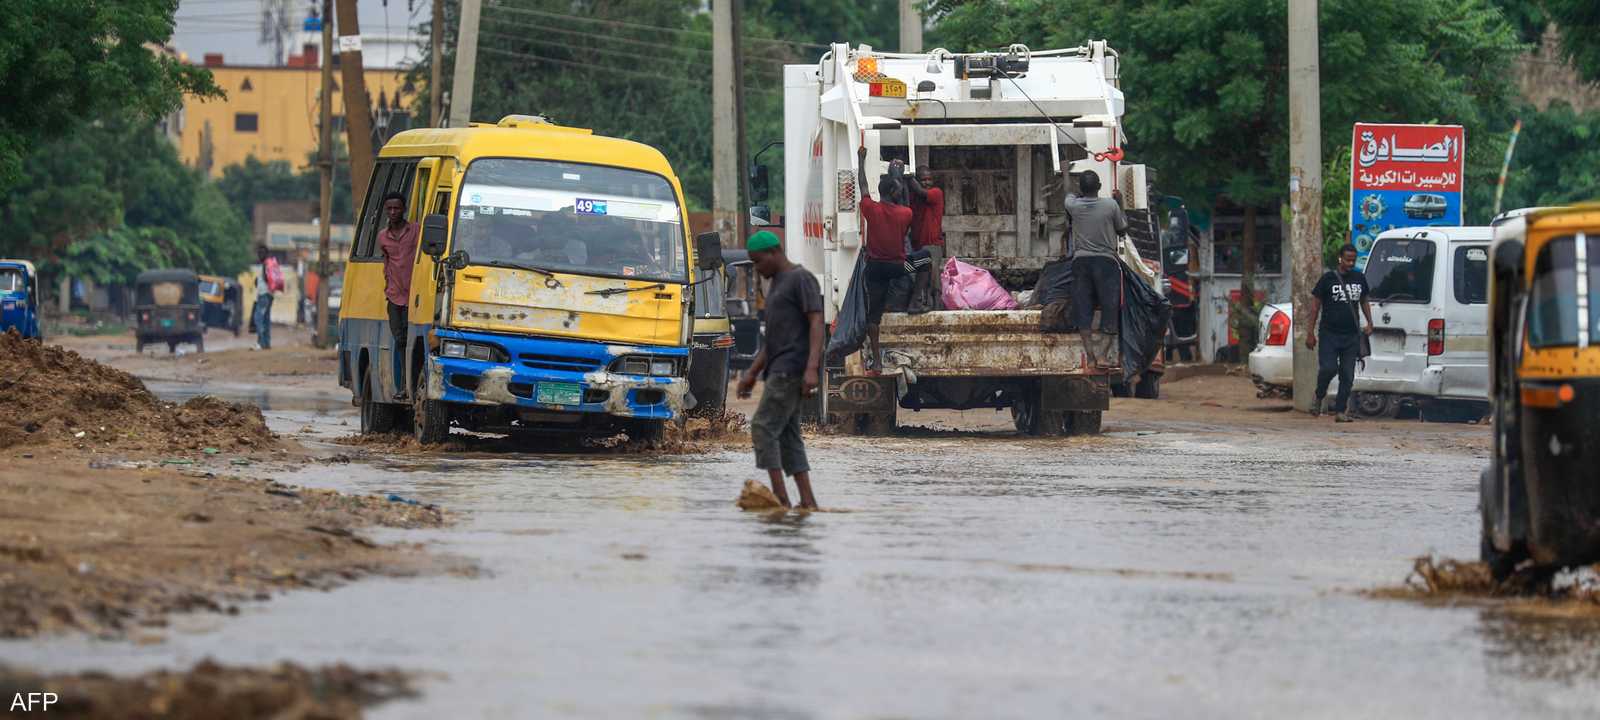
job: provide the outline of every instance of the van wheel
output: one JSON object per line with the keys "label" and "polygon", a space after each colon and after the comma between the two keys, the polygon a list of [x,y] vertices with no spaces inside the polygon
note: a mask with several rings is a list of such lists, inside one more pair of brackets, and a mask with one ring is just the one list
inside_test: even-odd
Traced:
{"label": "van wheel", "polygon": [[1162,375],[1154,372],[1146,372],[1140,378],[1134,390],[1134,397],[1141,399],[1155,400],[1159,398],[1160,382]]}
{"label": "van wheel", "polygon": [[428,445],[443,443],[448,436],[450,427],[449,409],[446,403],[436,400],[427,399],[425,390],[428,384],[428,369],[425,363],[418,374],[418,379],[412,390],[413,402],[413,430],[415,439],[421,444]]}
{"label": "van wheel", "polygon": [[1350,411],[1358,417],[1373,419],[1393,419],[1398,415],[1401,405],[1399,396],[1387,393],[1362,392],[1364,393],[1353,393],[1350,403]]}
{"label": "van wheel", "polygon": [[361,388],[360,432],[364,435],[384,434],[392,431],[394,426],[395,410],[391,405],[377,402],[373,394],[371,372],[364,373]]}

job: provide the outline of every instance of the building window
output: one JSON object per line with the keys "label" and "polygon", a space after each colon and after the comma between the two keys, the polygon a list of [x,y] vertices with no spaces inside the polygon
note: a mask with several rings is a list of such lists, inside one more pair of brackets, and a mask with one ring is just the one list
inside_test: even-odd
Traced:
{"label": "building window", "polygon": [[235,113],[235,132],[257,132],[258,128],[258,115],[255,113]]}
{"label": "building window", "polygon": [[239,91],[244,92],[249,92],[253,90],[253,86],[249,78],[247,76],[243,81]]}

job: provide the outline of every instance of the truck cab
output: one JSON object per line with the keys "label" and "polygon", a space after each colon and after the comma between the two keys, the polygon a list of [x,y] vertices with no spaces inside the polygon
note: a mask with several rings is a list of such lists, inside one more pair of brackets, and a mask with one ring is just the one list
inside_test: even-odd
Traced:
{"label": "truck cab", "polygon": [[[1075,48],[1035,51],[1016,44],[1001,52],[899,54],[836,43],[816,64],[785,66],[785,186],[787,253],[821,280],[826,321],[834,324],[844,309],[865,236],[856,176],[864,168],[873,186],[894,159],[905,162],[907,175],[927,167],[946,196],[942,220],[946,255],[986,269],[1010,292],[1033,288],[1045,266],[1068,255],[1068,221],[1064,205],[1072,174],[1092,169],[1102,178],[1104,195],[1118,190],[1132,228],[1124,255],[1149,286],[1159,292],[1159,275],[1141,257],[1160,267],[1159,232],[1150,208],[1149,176],[1145,166],[1124,162],[1119,56],[1102,41]],[[886,374],[873,377],[853,355],[830,381],[823,410],[872,433],[893,427],[896,409],[1011,407],[1020,431],[1033,434],[1095,432],[1108,401],[1111,378],[1089,367],[1079,334],[1040,332],[1039,309],[1006,311],[938,311],[917,315],[889,311],[880,324]],[[1115,363],[1120,356],[1112,336],[1095,335],[1097,356]],[[865,168],[858,167],[856,149],[866,147]]]}

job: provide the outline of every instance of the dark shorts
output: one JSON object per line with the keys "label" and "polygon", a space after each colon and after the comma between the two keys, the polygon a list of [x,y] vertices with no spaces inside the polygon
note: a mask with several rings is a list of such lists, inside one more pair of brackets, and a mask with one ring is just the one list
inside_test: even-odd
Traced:
{"label": "dark shorts", "polygon": [[407,337],[408,321],[408,311],[407,307],[388,302],[388,323],[392,336],[397,340],[403,340]]}
{"label": "dark shorts", "polygon": [[793,375],[771,374],[765,380],[762,395],[751,422],[751,434],[758,468],[765,470],[778,469],[789,475],[810,471],[800,429],[800,414],[804,400],[802,378]]}
{"label": "dark shorts", "polygon": [[1090,329],[1093,319],[1093,313],[1097,305],[1101,310],[1100,331],[1107,334],[1117,334],[1120,311],[1121,285],[1122,276],[1118,260],[1111,258],[1096,256],[1075,257],[1072,261],[1071,300],[1074,325],[1080,329]]}
{"label": "dark shorts", "polygon": [[904,264],[897,262],[882,262],[869,260],[866,265],[864,278],[866,283],[868,320],[868,325],[878,325],[889,303],[890,296],[896,291],[898,282],[908,274]]}

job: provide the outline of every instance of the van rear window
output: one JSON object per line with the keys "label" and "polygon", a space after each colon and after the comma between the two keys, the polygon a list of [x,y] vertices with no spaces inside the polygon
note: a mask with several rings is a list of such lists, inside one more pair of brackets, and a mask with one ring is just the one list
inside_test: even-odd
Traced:
{"label": "van rear window", "polygon": [[1382,238],[1375,243],[1369,255],[1365,271],[1369,285],[1369,297],[1374,301],[1430,303],[1436,263],[1436,245],[1430,240],[1404,238]]}
{"label": "van rear window", "polygon": [[1487,304],[1488,290],[1487,286],[1488,252],[1487,246],[1458,247],[1454,252],[1453,265],[1453,280],[1454,296],[1457,303],[1466,304]]}

